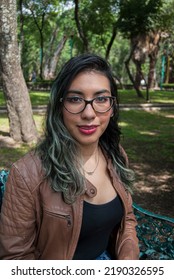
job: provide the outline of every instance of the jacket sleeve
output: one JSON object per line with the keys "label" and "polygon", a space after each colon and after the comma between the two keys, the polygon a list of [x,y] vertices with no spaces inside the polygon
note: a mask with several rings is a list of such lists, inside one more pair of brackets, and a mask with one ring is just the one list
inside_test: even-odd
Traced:
{"label": "jacket sleeve", "polygon": [[139,242],[137,237],[136,228],[137,222],[135,216],[133,212],[131,195],[128,192],[128,203],[127,212],[123,221],[121,225],[121,227],[119,231],[118,236],[116,248],[117,248],[117,258],[120,260],[138,260],[139,258]]}
{"label": "jacket sleeve", "polygon": [[35,213],[34,200],[30,191],[24,179],[20,174],[18,170],[15,166],[12,166],[7,182],[5,191],[3,201],[0,218],[0,259],[4,260],[8,259],[9,260],[21,259],[34,260],[35,256],[34,252],[35,250],[34,243],[36,236]]}

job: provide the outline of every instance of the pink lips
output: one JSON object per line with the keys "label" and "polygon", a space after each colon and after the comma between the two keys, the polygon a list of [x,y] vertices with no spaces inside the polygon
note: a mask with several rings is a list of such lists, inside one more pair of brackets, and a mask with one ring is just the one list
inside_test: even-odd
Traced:
{"label": "pink lips", "polygon": [[79,129],[81,133],[88,135],[95,133],[97,129],[97,126],[79,126]]}

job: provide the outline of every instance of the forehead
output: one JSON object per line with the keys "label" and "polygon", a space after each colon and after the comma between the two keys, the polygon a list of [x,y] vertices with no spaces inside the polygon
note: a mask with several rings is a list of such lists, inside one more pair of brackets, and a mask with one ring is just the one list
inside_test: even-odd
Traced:
{"label": "forehead", "polygon": [[92,71],[85,71],[78,73],[72,81],[69,87],[69,89],[73,89],[77,87],[79,90],[82,89],[87,89],[92,88],[90,89],[106,88],[108,91],[110,88],[110,82],[109,80],[104,73],[98,71],[94,71],[90,70]]}

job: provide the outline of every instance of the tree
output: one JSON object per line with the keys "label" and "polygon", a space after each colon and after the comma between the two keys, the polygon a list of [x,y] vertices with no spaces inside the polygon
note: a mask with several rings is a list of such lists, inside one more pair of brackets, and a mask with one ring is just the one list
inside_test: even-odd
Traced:
{"label": "tree", "polygon": [[43,66],[44,48],[44,28],[46,20],[46,16],[50,8],[49,1],[45,0],[32,0],[28,1],[24,1],[25,4],[27,8],[31,13],[35,24],[39,32],[40,42],[40,78],[43,79]]}
{"label": "tree", "polygon": [[140,0],[120,0],[120,17],[118,25],[122,33],[125,36],[130,39],[131,47],[129,59],[126,62],[127,70],[129,66],[128,64],[131,58],[135,64],[136,68],[136,79],[131,78],[137,92],[138,96],[142,96],[141,92],[139,88],[141,79],[144,79],[144,76],[142,72],[142,65],[146,60],[148,56],[150,60],[149,66],[150,65],[148,78],[148,82],[145,83],[148,84],[148,88],[152,87],[154,83],[155,71],[155,67],[158,53],[159,49],[159,45],[161,38],[161,30],[162,26],[161,15],[161,10],[164,4],[162,0],[146,0],[148,1]]}
{"label": "tree", "polygon": [[18,0],[17,5],[19,6],[18,10],[19,8],[19,27],[20,31],[19,33],[20,37],[19,39],[19,43],[20,57],[22,57],[23,48],[24,44],[24,18],[22,6],[23,6],[23,0]]}
{"label": "tree", "polygon": [[37,132],[35,124],[33,119],[32,112],[31,104],[26,84],[23,75],[20,64],[20,60],[19,49],[17,39],[17,30],[16,7],[16,0],[1,0],[0,5],[0,68],[2,75],[3,89],[5,96],[7,107],[9,121],[10,127],[10,136],[16,141],[20,141],[29,142],[36,141],[37,137]]}
{"label": "tree", "polygon": [[45,61],[44,67],[43,74],[44,79],[47,80],[54,79],[56,75],[56,69],[58,61],[60,57],[61,52],[63,49],[67,40],[67,36],[64,35],[61,40],[58,44],[56,49],[52,56],[52,52],[53,44],[57,34],[57,29],[55,29],[52,35],[50,42],[49,51],[46,56]]}
{"label": "tree", "polygon": [[92,1],[82,0],[84,1],[74,0],[74,16],[79,37],[81,40],[81,44],[82,48],[81,52],[90,52],[99,51],[107,59],[109,59],[109,55],[115,39],[117,34],[117,27],[116,23],[117,21],[116,14],[115,10],[117,9],[117,1],[113,0],[103,1],[98,0]]}
{"label": "tree", "polygon": [[21,33],[22,29],[21,26],[21,18],[23,18],[23,31],[23,37],[25,37],[25,43],[23,44],[22,63],[22,67],[27,80],[33,70],[37,73],[37,78],[43,79],[47,80],[54,77],[58,62],[63,49],[64,49],[67,39],[72,31],[72,24],[70,26],[70,23],[66,24],[69,21],[70,22],[69,10],[67,10],[62,0],[59,1],[55,0],[50,1],[48,0],[18,0],[19,4],[18,16],[20,20],[19,19],[18,24],[19,38],[22,38]]}

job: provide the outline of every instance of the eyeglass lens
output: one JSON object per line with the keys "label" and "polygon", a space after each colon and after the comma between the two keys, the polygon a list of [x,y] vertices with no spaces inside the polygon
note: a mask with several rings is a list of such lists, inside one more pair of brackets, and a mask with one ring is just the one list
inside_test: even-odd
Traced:
{"label": "eyeglass lens", "polygon": [[65,98],[64,102],[64,106],[66,110],[72,113],[79,113],[83,111],[87,105],[88,104],[90,104],[93,108],[95,111],[103,113],[109,111],[113,105],[114,101],[114,97],[110,97],[104,96],[102,97],[98,97],[91,100],[84,100],[83,98],[77,97],[69,97]]}

